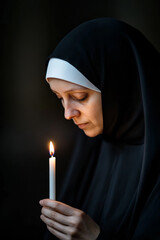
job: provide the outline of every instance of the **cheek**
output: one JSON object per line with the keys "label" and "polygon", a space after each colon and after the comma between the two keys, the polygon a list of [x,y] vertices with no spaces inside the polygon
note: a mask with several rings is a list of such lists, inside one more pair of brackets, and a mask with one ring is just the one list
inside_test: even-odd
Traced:
{"label": "cheek", "polygon": [[92,108],[91,111],[91,115],[94,120],[94,121],[98,121],[99,115],[99,109],[95,108]]}
{"label": "cheek", "polygon": [[89,100],[86,105],[85,103],[81,109],[82,110],[81,113],[83,113],[86,118],[91,122],[92,122],[92,124],[97,126],[100,127],[99,125],[102,125],[103,124],[103,120],[102,107],[101,94],[94,93],[89,99]]}
{"label": "cheek", "polygon": [[96,107],[92,109],[92,122],[95,128],[95,134],[97,135],[101,133],[102,133],[103,129],[103,117],[102,108],[101,108]]}
{"label": "cheek", "polygon": [[90,113],[95,120],[95,121],[99,122],[98,121],[103,118],[102,109],[101,102],[99,98],[98,101],[96,101],[93,105],[92,103],[92,107],[90,109]]}
{"label": "cheek", "polygon": [[93,107],[91,109],[90,107],[89,115],[88,115],[90,119],[90,120],[93,124],[97,126],[98,125],[102,125],[103,121],[102,109],[101,108]]}

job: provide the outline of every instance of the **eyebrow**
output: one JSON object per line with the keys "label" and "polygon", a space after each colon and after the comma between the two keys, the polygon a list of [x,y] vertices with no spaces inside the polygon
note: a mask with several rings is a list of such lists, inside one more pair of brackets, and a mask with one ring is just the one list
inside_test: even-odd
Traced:
{"label": "eyebrow", "polygon": [[[75,91],[82,90],[87,90],[87,88],[82,88],[84,87],[76,89],[73,88],[72,90],[72,88],[65,91],[64,93]],[[60,94],[54,90],[51,89],[51,91],[57,94]]]}

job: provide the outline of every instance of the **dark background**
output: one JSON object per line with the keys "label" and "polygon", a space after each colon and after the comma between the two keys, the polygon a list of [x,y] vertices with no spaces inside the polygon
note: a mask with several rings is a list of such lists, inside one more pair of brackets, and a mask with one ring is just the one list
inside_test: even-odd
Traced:
{"label": "dark background", "polygon": [[0,154],[1,158],[0,167],[0,228],[0,239],[29,239],[42,240],[45,229],[45,225],[40,221],[40,211],[39,200],[48,197],[48,144],[50,139],[54,141],[56,150],[57,164],[57,193],[59,192],[67,164],[71,154],[71,150],[77,129],[72,123],[63,119],[63,110],[60,104],[50,90],[48,85],[45,81],[45,61],[60,39],[73,28],[86,20],[102,17],[114,17],[123,20],[139,29],[153,44],[156,48],[160,50],[160,0],[120,0],[98,0],[86,1],[60,0],[56,1],[46,0],[5,0],[0,7],[0,21],[1,27],[0,50],[1,102],[1,150]]}

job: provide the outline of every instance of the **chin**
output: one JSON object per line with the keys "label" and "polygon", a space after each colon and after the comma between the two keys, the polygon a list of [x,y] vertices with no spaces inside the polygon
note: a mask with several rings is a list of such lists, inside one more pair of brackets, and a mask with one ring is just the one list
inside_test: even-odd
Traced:
{"label": "chin", "polygon": [[95,137],[101,134],[103,132],[101,130],[97,129],[93,129],[91,130],[84,130],[84,132],[87,136],[93,138],[91,137]]}

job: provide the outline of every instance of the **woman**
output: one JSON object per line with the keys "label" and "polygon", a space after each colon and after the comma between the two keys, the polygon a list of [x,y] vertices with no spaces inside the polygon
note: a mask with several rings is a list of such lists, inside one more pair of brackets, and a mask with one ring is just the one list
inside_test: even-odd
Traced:
{"label": "woman", "polygon": [[58,45],[49,58],[46,77],[51,89],[62,102],[65,118],[74,122],[81,130],[74,150],[73,157],[69,166],[59,199],[59,202],[46,199],[41,200],[42,210],[41,218],[46,224],[51,236],[55,236],[59,239],[91,239],[116,240],[121,239],[125,240],[150,239],[155,240],[160,239],[160,165],[159,161],[160,151],[160,109],[159,105],[160,97],[158,85],[160,61],[159,54],[140,32],[123,22],[109,18],[90,20],[82,24],[70,32]]}

